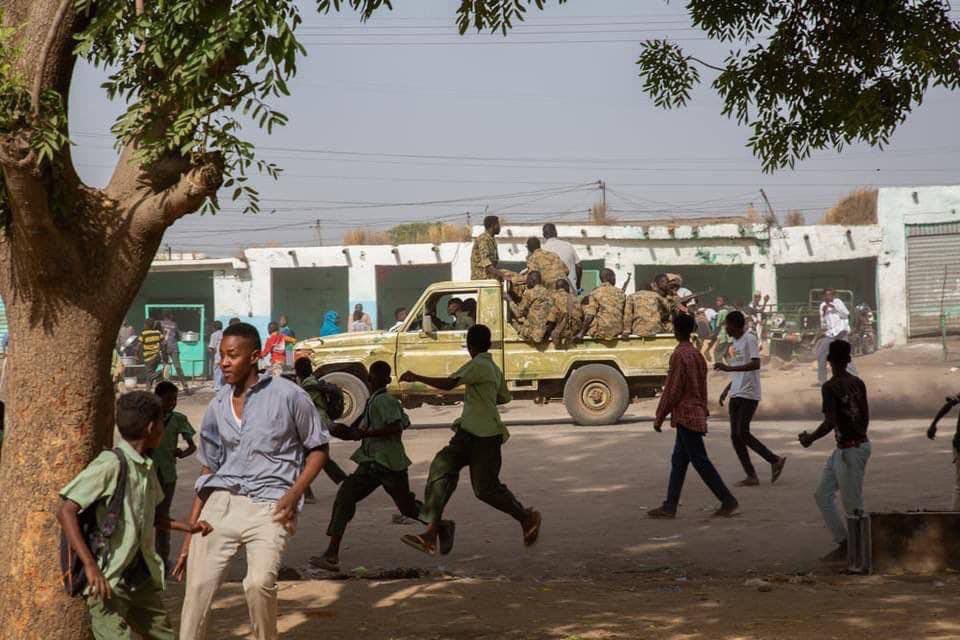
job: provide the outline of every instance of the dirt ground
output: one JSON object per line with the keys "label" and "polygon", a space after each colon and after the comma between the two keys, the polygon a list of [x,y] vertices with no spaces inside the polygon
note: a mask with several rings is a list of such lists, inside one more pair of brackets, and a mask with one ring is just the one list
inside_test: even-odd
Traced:
{"label": "dirt ground", "polygon": [[[960,638],[960,575],[844,577],[823,569],[816,560],[832,546],[812,498],[818,473],[833,444],[825,439],[807,451],[796,443],[796,433],[818,424],[818,396],[812,371],[804,365],[788,371],[764,371],[764,400],[754,431],[773,449],[791,459],[777,486],[768,484],[768,466],[755,461],[765,481],[760,487],[735,489],[743,513],[726,521],[708,517],[716,502],[693,472],[688,477],[679,516],[675,521],[648,521],[643,511],[659,504],[665,491],[673,433],[652,431],[653,401],[634,404],[620,425],[587,428],[572,426],[561,404],[512,403],[503,411],[513,436],[504,450],[503,479],[525,504],[539,508],[545,519],[540,543],[525,550],[517,524],[474,499],[465,476],[446,513],[458,522],[456,549],[450,556],[430,559],[400,544],[399,537],[417,527],[391,523],[395,508],[381,491],[361,504],[340,553],[344,576],[317,576],[308,569],[308,560],[326,547],[325,529],[336,488],[322,475],[314,485],[318,504],[306,506],[284,562],[305,578],[281,583],[281,631],[289,638],[561,638]],[[873,447],[865,493],[869,511],[943,508],[952,501],[953,472],[949,442],[954,420],[945,423],[943,437],[931,444],[924,436],[925,427],[947,392],[960,387],[960,374],[928,347],[882,352],[859,363],[874,400]],[[411,412],[415,428],[405,435],[414,490],[421,495],[431,457],[450,437],[447,427],[459,408],[424,408]],[[241,585],[230,581],[217,600],[210,637],[239,638],[249,633]],[[729,430],[719,409],[711,422],[708,451],[729,485],[743,477],[728,439]],[[186,513],[197,467],[194,459],[182,462],[176,513]],[[209,394],[185,398],[181,408],[197,425]],[[352,443],[334,442],[331,454],[349,469]],[[170,610],[177,612],[182,591],[178,584],[169,590]],[[722,379],[711,380],[711,394],[720,393]],[[803,415],[805,419],[777,419],[777,414]],[[885,413],[917,417],[884,419]],[[381,579],[399,573],[413,579]]]}

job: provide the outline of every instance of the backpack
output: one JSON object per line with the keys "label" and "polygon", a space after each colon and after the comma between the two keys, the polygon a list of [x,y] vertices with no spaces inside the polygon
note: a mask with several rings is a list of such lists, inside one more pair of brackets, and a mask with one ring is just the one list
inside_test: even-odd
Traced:
{"label": "backpack", "polygon": [[331,421],[339,420],[343,416],[345,405],[343,392],[340,387],[324,380],[318,380],[315,389],[322,397],[325,405],[327,414]]}
{"label": "backpack", "polygon": [[[112,453],[116,455],[119,461],[119,469],[116,488],[106,504],[107,510],[103,522],[98,525],[96,515],[96,506],[107,499],[103,498],[79,512],[77,516],[82,537],[99,564],[109,539],[115,531],[122,517],[123,505],[127,483],[128,468],[126,459],[119,449],[113,449]],[[61,531],[60,548],[60,563],[64,589],[69,596],[82,596],[88,585],[82,561],[70,545],[65,535]]]}

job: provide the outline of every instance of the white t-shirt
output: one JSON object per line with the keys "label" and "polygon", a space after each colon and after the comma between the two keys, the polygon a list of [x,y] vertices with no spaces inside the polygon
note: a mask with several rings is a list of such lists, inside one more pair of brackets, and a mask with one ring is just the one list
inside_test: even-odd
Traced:
{"label": "white t-shirt", "polygon": [[[759,401],[761,397],[761,390],[759,370],[742,372],[733,372],[729,397],[734,398],[742,398]],[[732,344],[733,356],[730,361],[731,366],[740,366],[748,364],[751,360],[760,358],[759,344],[756,335],[748,331],[743,334],[739,339],[734,340]]]}
{"label": "white t-shirt", "polygon": [[576,280],[576,267],[580,262],[575,250],[569,242],[555,238],[546,239],[542,244],[542,249],[554,253],[560,257],[568,269],[568,280],[571,287],[571,291],[575,293],[577,291]]}
{"label": "white t-shirt", "polygon": [[832,303],[833,308],[828,310],[826,301],[820,305],[821,324],[827,336],[833,338],[844,332],[850,332],[849,312],[845,305],[839,298],[835,298]]}

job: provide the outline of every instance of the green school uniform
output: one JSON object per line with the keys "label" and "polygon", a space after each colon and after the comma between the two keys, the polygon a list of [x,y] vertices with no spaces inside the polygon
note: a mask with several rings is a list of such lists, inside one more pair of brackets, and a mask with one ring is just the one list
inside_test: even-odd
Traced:
{"label": "green school uniform", "polygon": [[[160,594],[164,586],[163,564],[155,549],[155,512],[164,495],[151,458],[140,455],[124,440],[117,447],[127,462],[128,472],[121,521],[108,542],[106,552],[100,560],[101,570],[114,592],[113,597],[105,602],[91,598],[87,599],[95,637],[99,640],[126,640],[131,637],[131,628],[143,637],[158,640],[173,640],[175,635],[167,617]],[[116,489],[120,464],[114,452],[104,451],[59,492],[61,497],[75,503],[84,509],[96,503],[97,520],[102,520],[106,513],[106,502]],[[132,591],[122,580],[124,572],[137,560],[138,555],[142,557],[149,572],[149,580]]]}
{"label": "green school uniform", "polygon": [[158,446],[151,454],[158,477],[162,485],[168,485],[175,484],[177,479],[176,464],[176,453],[181,435],[187,438],[194,438],[196,433],[185,414],[173,411],[165,421],[164,433]]}
{"label": "green school uniform", "polygon": [[461,429],[479,437],[502,436],[504,443],[509,437],[509,433],[503,423],[497,408],[497,404],[504,404],[512,400],[502,373],[495,363],[489,353],[481,353],[473,358],[453,375],[466,387],[462,416],[454,424],[454,429]]}
{"label": "green school uniform", "polygon": [[[322,420],[328,424],[330,421],[329,415],[325,399],[319,388],[319,381],[316,377],[311,375],[304,379],[300,384],[301,388],[307,392],[320,415]],[[336,484],[340,484],[347,477],[346,473],[330,456],[323,469],[324,473]]]}
{"label": "green school uniform", "polygon": [[[360,446],[350,459],[359,464],[374,462],[392,471],[403,471],[412,464],[405,451],[400,433],[384,437],[364,438]],[[386,393],[386,389],[380,389],[369,398],[359,429],[364,430],[376,430],[399,421],[407,428],[410,424],[409,418],[405,413],[399,401]]]}

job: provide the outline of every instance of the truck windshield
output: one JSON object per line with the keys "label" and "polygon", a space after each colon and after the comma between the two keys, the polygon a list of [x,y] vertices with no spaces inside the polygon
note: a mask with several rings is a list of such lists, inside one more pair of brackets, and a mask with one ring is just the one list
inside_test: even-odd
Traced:
{"label": "truck windshield", "polygon": [[428,298],[424,306],[408,327],[406,331],[419,331],[422,327],[423,314],[427,312],[432,318],[434,328],[438,331],[465,331],[476,322],[478,310],[478,290],[471,290],[438,292]]}

